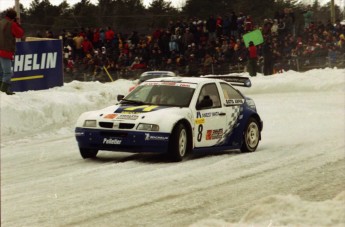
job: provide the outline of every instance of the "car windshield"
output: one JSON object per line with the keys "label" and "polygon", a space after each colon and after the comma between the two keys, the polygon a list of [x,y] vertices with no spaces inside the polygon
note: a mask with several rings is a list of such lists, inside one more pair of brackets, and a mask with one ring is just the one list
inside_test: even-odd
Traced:
{"label": "car windshield", "polygon": [[189,84],[185,84],[182,86],[178,83],[173,83],[155,82],[153,83],[149,82],[139,86],[125,97],[126,100],[130,100],[147,104],[156,105],[161,105],[183,107],[188,107],[193,95],[195,88]]}

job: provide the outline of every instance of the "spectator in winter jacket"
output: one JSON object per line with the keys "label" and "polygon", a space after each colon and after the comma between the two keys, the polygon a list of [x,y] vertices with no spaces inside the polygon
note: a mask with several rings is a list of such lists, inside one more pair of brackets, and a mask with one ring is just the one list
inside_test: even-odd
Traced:
{"label": "spectator in winter jacket", "polygon": [[214,62],[214,60],[212,56],[210,54],[206,53],[202,63],[203,65],[203,74],[207,74],[211,72],[211,67]]}
{"label": "spectator in winter jacket", "polygon": [[251,77],[252,76],[256,76],[257,72],[257,49],[253,42],[251,41],[249,42],[248,55],[248,66],[247,64],[248,71]]}
{"label": "spectator in winter jacket", "polygon": [[211,42],[212,42],[216,40],[216,29],[217,27],[216,20],[213,15],[211,16],[210,16],[206,23],[206,28],[208,32],[209,38],[208,36],[208,41]]}
{"label": "spectator in winter jacket", "polygon": [[218,16],[216,20],[216,36],[219,37],[223,34],[223,18],[220,16]]}
{"label": "spectator in winter jacket", "polygon": [[310,25],[313,19],[313,13],[312,9],[310,5],[308,5],[305,11],[303,11],[304,22],[304,26],[305,28],[309,28]]}
{"label": "spectator in winter jacket", "polygon": [[5,92],[8,96],[14,94],[10,89],[11,83],[11,79],[13,75],[12,66],[12,61],[14,57],[16,44],[16,38],[22,38],[24,35],[24,31],[21,27],[17,20],[17,14],[15,10],[11,9],[6,11],[4,18],[0,20],[0,88],[1,92]]}
{"label": "spectator in winter jacket", "polygon": [[264,44],[263,47],[263,53],[264,61],[263,72],[265,76],[268,75],[272,75],[273,73],[273,63],[274,65],[273,58],[273,54],[271,40],[268,38]]}
{"label": "spectator in winter jacket", "polygon": [[338,40],[337,45],[339,48],[340,52],[345,53],[345,38],[344,34],[340,34],[339,37],[339,42]]}
{"label": "spectator in winter jacket", "polygon": [[271,35],[274,36],[278,36],[278,19],[274,19],[273,23],[271,27]]}
{"label": "spectator in winter jacket", "polygon": [[85,57],[88,53],[94,54],[93,53],[94,48],[92,43],[86,36],[82,43],[82,47],[84,54]]}
{"label": "spectator in winter jacket", "polygon": [[264,22],[262,28],[262,32],[264,36],[270,36],[271,32],[272,22],[270,20],[266,19],[264,19]]}
{"label": "spectator in winter jacket", "polygon": [[102,46],[100,34],[100,30],[101,29],[98,28],[94,29],[92,40],[93,46],[96,48],[101,48]]}
{"label": "spectator in winter jacket", "polygon": [[82,44],[84,40],[82,33],[78,33],[73,39],[75,48],[75,53],[77,60],[82,60],[80,59],[84,58],[84,52],[83,54]]}
{"label": "spectator in winter jacket", "polygon": [[230,35],[236,38],[237,38],[238,31],[236,30],[238,30],[237,23],[237,16],[235,12],[233,12],[231,13],[230,22]]}
{"label": "spectator in winter jacket", "polygon": [[105,41],[107,42],[111,41],[109,42],[113,41],[113,40],[115,36],[115,34],[111,27],[109,26],[107,31],[105,33]]}
{"label": "spectator in winter jacket", "polygon": [[246,33],[252,31],[254,29],[254,25],[252,17],[249,15],[245,18],[244,23],[244,32]]}
{"label": "spectator in winter jacket", "polygon": [[238,17],[237,18],[237,27],[238,37],[242,37],[242,36],[244,33],[244,26],[245,18],[246,18],[242,12],[240,12]]}
{"label": "spectator in winter jacket", "polygon": [[138,58],[140,57],[135,57],[135,58],[131,65],[130,64],[130,69],[134,70],[139,69],[145,69],[146,67],[146,65],[140,61],[142,60]]}

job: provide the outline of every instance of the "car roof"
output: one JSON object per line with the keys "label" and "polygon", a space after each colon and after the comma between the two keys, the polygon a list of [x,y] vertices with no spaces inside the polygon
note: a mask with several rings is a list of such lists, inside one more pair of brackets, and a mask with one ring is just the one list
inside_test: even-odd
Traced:
{"label": "car roof", "polygon": [[[210,82],[220,81],[219,79],[210,78],[196,77],[163,77],[159,78],[155,78],[147,80],[146,82],[151,82],[155,81],[164,82],[172,82],[189,83],[193,83],[198,84]],[[220,80],[222,81],[224,80]]]}

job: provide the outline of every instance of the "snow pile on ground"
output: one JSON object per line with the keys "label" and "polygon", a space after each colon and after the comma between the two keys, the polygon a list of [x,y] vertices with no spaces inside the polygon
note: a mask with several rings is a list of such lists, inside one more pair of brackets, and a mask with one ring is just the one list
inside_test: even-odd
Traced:
{"label": "snow pile on ground", "polygon": [[319,202],[310,201],[306,201],[295,195],[273,195],[262,199],[243,216],[239,223],[229,223],[223,220],[202,220],[190,226],[191,227],[243,227],[247,226],[254,227],[281,226],[308,226],[319,227],[323,226],[338,227],[343,227],[345,224],[345,191],[343,191],[333,199]]}
{"label": "snow pile on ground", "polygon": [[35,133],[46,133],[47,131],[60,130],[66,127],[73,128],[76,121],[80,114],[86,111],[102,108],[117,103],[117,94],[127,94],[129,87],[133,85],[131,80],[118,80],[112,83],[86,82],[74,81],[70,83],[66,83],[63,87],[56,87],[51,89],[38,91],[18,92],[14,95],[8,96],[2,93],[1,96],[1,134],[6,137],[13,136],[23,136]]}

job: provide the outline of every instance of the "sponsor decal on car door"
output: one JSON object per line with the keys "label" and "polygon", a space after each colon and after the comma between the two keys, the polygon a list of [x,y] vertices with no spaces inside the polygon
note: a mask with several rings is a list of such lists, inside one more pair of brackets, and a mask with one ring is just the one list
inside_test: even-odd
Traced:
{"label": "sponsor decal on car door", "polygon": [[210,105],[200,107],[196,112],[194,133],[195,139],[195,147],[207,147],[211,146],[216,145],[219,140],[223,137],[227,119],[224,107],[221,104],[220,98],[219,94],[218,89],[215,83],[210,83],[205,85],[201,88],[197,103],[203,103],[206,99]]}
{"label": "sponsor decal on car door", "polygon": [[212,146],[216,144],[223,136],[225,128],[226,122],[226,116],[224,113],[223,108],[219,108],[215,109],[210,109],[197,111],[196,115],[195,124],[195,135],[196,139],[195,144],[196,147],[201,147]]}

